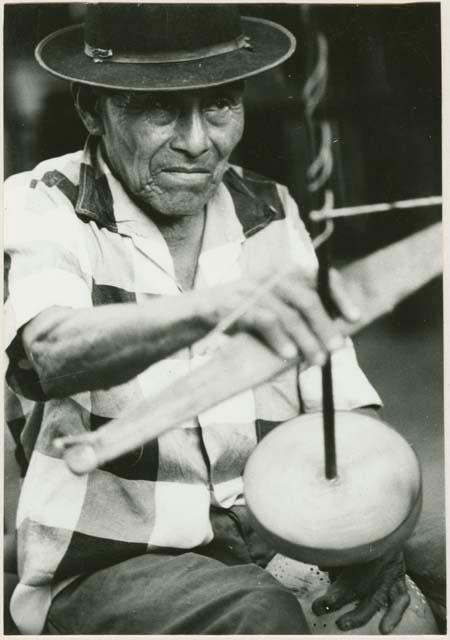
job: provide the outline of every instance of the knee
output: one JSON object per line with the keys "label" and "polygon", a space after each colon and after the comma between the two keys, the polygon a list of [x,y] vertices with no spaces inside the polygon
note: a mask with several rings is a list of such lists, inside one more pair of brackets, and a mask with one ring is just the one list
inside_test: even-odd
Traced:
{"label": "knee", "polygon": [[258,633],[270,635],[273,634],[283,635],[290,634],[301,635],[309,633],[309,628],[302,609],[297,599],[293,594],[280,588],[274,587],[265,589],[263,593],[258,593],[253,596],[254,607],[256,605],[258,614],[257,617]]}
{"label": "knee", "polygon": [[240,616],[237,634],[284,635],[301,635],[310,633],[308,625],[300,604],[294,594],[282,586],[266,574],[255,584],[246,588],[240,600]]}

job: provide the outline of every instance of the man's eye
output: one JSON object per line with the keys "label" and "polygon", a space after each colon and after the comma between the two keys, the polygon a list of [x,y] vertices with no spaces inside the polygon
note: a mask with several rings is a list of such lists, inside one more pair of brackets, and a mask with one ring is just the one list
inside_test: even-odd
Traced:
{"label": "man's eye", "polygon": [[171,101],[162,99],[133,99],[128,104],[128,109],[133,112],[137,112],[144,113],[142,112],[153,113],[172,113],[176,110],[176,106]]}
{"label": "man's eye", "polygon": [[174,111],[176,106],[172,103],[168,101],[160,100],[155,100],[150,102],[146,105],[149,110],[170,111]]}
{"label": "man's eye", "polygon": [[232,108],[233,104],[233,101],[228,98],[218,98],[213,100],[207,105],[207,109],[210,110],[222,111],[226,111]]}

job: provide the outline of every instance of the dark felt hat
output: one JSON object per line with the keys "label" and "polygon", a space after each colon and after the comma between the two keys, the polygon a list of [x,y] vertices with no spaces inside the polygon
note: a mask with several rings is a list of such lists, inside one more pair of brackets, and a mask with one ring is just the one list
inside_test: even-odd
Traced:
{"label": "dark felt hat", "polygon": [[227,83],[260,73],[281,63],[295,51],[295,37],[281,25],[265,20],[240,16],[237,7],[232,4],[195,4],[187,3],[142,4],[130,3],[103,3],[87,5],[85,24],[73,26],[56,31],[40,42],[36,49],[36,57],[41,66],[51,73],[68,80],[115,89],[142,90],[174,90],[200,88]]}

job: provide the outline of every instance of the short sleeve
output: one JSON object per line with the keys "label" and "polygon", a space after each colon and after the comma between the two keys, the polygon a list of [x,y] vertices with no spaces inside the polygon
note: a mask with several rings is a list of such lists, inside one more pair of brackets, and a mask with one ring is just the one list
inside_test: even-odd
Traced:
{"label": "short sleeve", "polygon": [[9,361],[7,380],[15,390],[23,386],[28,387],[31,381],[37,390],[37,381],[32,379],[35,375],[22,346],[21,332],[25,324],[44,310],[53,306],[79,308],[91,306],[91,284],[88,274],[87,259],[81,236],[80,223],[69,201],[55,189],[51,190],[38,180],[30,180],[30,174],[26,173],[10,177],[6,182],[4,191],[5,217],[5,257],[4,261],[5,269],[5,339]]}
{"label": "short sleeve", "polygon": [[[344,347],[332,353],[333,393],[335,410],[352,410],[368,406],[380,407],[382,402],[379,396],[360,367],[357,358],[352,341],[347,337]],[[321,369],[316,365],[299,372],[299,388],[304,412],[322,411],[322,394]]]}

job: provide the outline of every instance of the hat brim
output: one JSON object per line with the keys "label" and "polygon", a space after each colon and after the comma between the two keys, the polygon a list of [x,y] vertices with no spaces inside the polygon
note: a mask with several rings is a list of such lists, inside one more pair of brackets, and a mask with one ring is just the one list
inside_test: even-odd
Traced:
{"label": "hat brim", "polygon": [[84,34],[82,25],[71,26],[53,33],[42,41],[37,47],[35,53],[37,60],[42,67],[52,74],[67,80],[107,88],[123,90],[178,90],[204,88],[228,83],[261,73],[280,64],[290,57],[295,50],[296,42],[294,36],[286,29],[280,25],[267,20],[243,16],[242,21],[245,35],[250,38],[252,49],[243,48],[199,60],[165,63],[125,63],[105,61],[97,63],[84,53]]}

